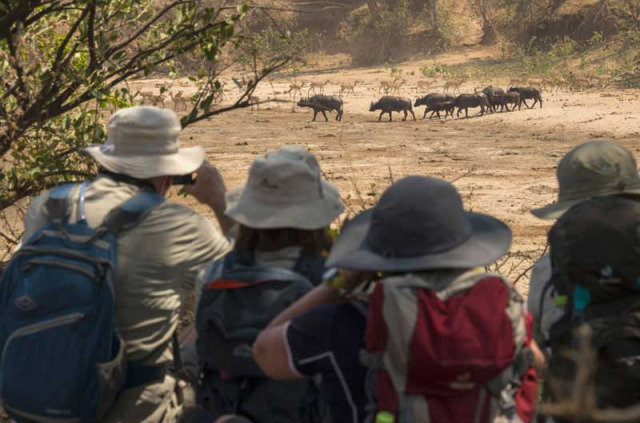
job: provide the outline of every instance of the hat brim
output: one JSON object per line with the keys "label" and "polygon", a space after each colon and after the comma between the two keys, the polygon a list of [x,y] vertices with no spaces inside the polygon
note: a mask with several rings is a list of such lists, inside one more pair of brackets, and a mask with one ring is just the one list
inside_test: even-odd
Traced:
{"label": "hat brim", "polygon": [[255,198],[250,190],[242,188],[229,192],[226,197],[227,203],[226,215],[241,224],[252,228],[261,229],[295,228],[306,230],[314,230],[323,228],[328,226],[344,211],[345,207],[341,201],[337,190],[332,184],[322,180],[324,196],[314,201],[288,204],[266,202]]}
{"label": "hat brim", "polygon": [[109,148],[104,145],[94,145],[83,149],[82,151],[89,155],[101,165],[108,170],[115,173],[122,174],[141,179],[147,179],[162,176],[176,176],[189,174],[195,172],[202,164],[206,157],[205,149],[199,146],[179,149],[175,154],[124,155],[114,154]]}
{"label": "hat brim", "polygon": [[563,214],[575,205],[584,201],[588,200],[588,198],[583,199],[579,199],[570,201],[560,201],[540,208],[532,209],[531,212],[533,215],[541,219],[550,220],[555,220],[562,216]]}
{"label": "hat brim", "polygon": [[618,195],[633,194],[640,195],[640,187],[634,187],[623,190],[610,190],[595,192],[588,196],[569,200],[561,200],[543,207],[532,209],[530,211],[533,215],[541,219],[550,220],[555,220],[561,217],[563,214],[574,206],[580,203],[593,198],[602,197],[613,195]]}
{"label": "hat brim", "polygon": [[470,268],[487,265],[494,262],[505,254],[511,246],[512,236],[510,229],[502,222],[490,216],[477,213],[466,212],[472,228],[472,235],[461,244],[447,251],[434,254],[406,258],[388,257],[377,254],[369,249],[365,241],[367,233],[370,227],[372,211],[370,210],[359,215],[343,227],[341,235],[334,244],[327,261],[327,266],[362,271],[375,271],[398,272],[456,268]]}

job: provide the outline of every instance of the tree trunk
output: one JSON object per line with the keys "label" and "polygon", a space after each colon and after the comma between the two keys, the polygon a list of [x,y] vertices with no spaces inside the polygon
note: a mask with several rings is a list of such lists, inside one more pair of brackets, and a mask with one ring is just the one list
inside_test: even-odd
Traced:
{"label": "tree trunk", "polygon": [[437,0],[431,0],[432,8],[431,7],[432,17],[432,24],[433,32],[438,32],[439,28],[438,13],[438,7]]}
{"label": "tree trunk", "polygon": [[481,42],[482,45],[494,45],[497,41],[497,33],[493,24],[489,20],[485,20],[483,24],[483,36]]}
{"label": "tree trunk", "polygon": [[367,4],[370,12],[372,16],[375,20],[380,19],[380,10],[376,0],[367,0]]}

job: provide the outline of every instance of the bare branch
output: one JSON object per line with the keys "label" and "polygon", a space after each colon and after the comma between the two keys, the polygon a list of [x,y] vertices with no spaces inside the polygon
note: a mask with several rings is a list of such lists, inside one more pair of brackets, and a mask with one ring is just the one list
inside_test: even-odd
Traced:
{"label": "bare branch", "polygon": [[24,22],[33,9],[46,3],[40,0],[23,0],[23,1],[18,2],[18,6],[12,9],[0,19],[0,39],[5,39],[9,38],[13,29],[15,24],[19,22]]}
{"label": "bare branch", "polygon": [[170,11],[174,8],[180,5],[189,3],[192,1],[188,0],[186,1],[175,1],[169,4],[162,9],[151,19],[132,35],[120,43],[113,46],[106,51],[105,57],[109,57],[116,52],[129,45],[147,31],[151,26],[157,22]]}
{"label": "bare branch", "polygon": [[63,41],[58,48],[52,67],[53,78],[56,77],[62,63],[65,50],[68,44],[82,22],[86,18],[90,11],[91,7],[87,5],[83,10],[81,14],[68,31]]}
{"label": "bare branch", "polygon": [[89,16],[87,34],[88,48],[90,60],[87,70],[86,74],[89,75],[98,67],[98,60],[96,54],[95,34],[94,33],[95,29],[96,11],[96,0],[92,0],[89,6]]}

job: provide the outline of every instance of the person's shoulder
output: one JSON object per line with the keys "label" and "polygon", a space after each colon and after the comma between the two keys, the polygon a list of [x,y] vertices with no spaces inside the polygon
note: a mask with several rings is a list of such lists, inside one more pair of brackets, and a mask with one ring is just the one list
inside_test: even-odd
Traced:
{"label": "person's shoulder", "polygon": [[183,223],[187,225],[195,226],[211,224],[211,221],[195,210],[187,206],[178,203],[169,199],[165,199],[162,203],[152,210],[152,213],[158,217],[174,219],[184,219]]}
{"label": "person's shoulder", "polygon": [[50,191],[46,191],[36,197],[31,201],[24,218],[24,227],[23,240],[27,239],[46,223],[45,207],[49,196]]}
{"label": "person's shoulder", "polygon": [[322,328],[327,330],[331,333],[335,333],[332,328],[339,327],[344,327],[353,323],[356,324],[366,321],[366,305],[362,304],[356,304],[348,302],[342,302],[340,303],[319,305],[308,311],[294,320],[294,324],[299,327],[306,327],[313,331]]}
{"label": "person's shoulder", "polygon": [[218,236],[223,236],[216,230],[212,221],[195,210],[184,205],[180,204],[166,198],[162,203],[151,210],[148,217],[143,222],[144,225],[150,225],[162,227],[167,231],[179,233],[191,234],[194,238],[201,237],[212,238]]}
{"label": "person's shoulder", "polygon": [[33,199],[29,205],[28,212],[35,216],[39,215],[44,212],[44,208],[49,197],[50,191],[45,191]]}
{"label": "person's shoulder", "polygon": [[532,268],[530,283],[531,287],[539,285],[545,285],[551,277],[552,273],[552,266],[551,259],[549,254],[545,254],[537,260],[534,264]]}

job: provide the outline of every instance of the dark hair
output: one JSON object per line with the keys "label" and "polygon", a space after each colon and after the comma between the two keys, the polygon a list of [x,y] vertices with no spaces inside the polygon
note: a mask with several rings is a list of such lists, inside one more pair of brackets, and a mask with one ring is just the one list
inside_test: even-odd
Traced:
{"label": "dark hair", "polygon": [[251,228],[243,225],[239,225],[235,246],[235,251],[276,251],[284,248],[297,246],[302,248],[302,252],[309,255],[319,255],[324,251],[329,251],[333,242],[326,229],[310,230],[305,230],[294,228],[262,229]]}
{"label": "dark hair", "polygon": [[137,186],[141,188],[152,188],[155,192],[155,187],[149,180],[136,178],[125,174],[121,174],[110,171],[102,167],[99,167],[99,174],[107,177],[115,181],[120,183],[124,183]]}

